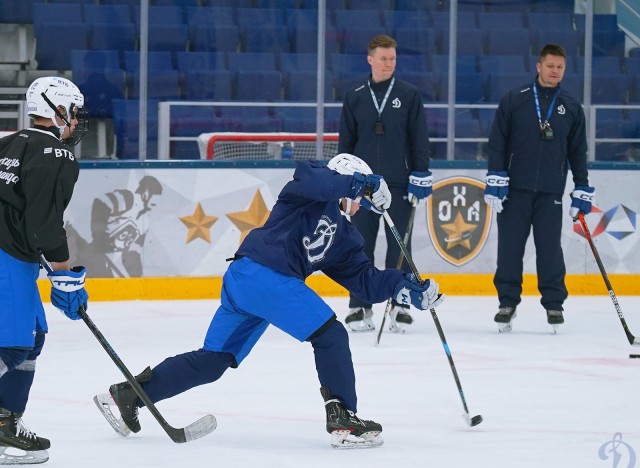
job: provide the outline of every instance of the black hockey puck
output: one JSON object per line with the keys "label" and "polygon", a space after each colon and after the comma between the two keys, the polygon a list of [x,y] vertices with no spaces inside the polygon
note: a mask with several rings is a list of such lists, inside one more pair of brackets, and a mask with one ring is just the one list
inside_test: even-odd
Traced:
{"label": "black hockey puck", "polygon": [[640,354],[631,354],[630,353],[629,358],[634,359],[640,359]]}
{"label": "black hockey puck", "polygon": [[470,419],[470,426],[472,427],[476,426],[482,422],[483,422],[483,419],[481,415],[477,415]]}

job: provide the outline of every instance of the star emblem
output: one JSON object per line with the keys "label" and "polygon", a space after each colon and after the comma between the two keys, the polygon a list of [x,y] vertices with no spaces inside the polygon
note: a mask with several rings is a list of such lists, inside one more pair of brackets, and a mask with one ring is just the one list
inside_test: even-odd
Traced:
{"label": "star emblem", "polygon": [[193,215],[179,218],[180,220],[188,229],[186,242],[187,244],[198,238],[202,239],[208,243],[211,243],[210,232],[210,228],[218,219],[218,217],[212,216],[207,216],[204,212],[201,203],[198,203]]}
{"label": "star emblem", "polygon": [[241,232],[240,243],[241,243],[252,229],[263,226],[267,219],[270,213],[259,190],[257,190],[249,207],[246,211],[230,213],[226,215],[231,221]]}
{"label": "star emblem", "polygon": [[445,224],[441,226],[447,235],[445,241],[447,244],[447,250],[457,245],[459,245],[469,250],[471,249],[470,237],[472,232],[477,229],[477,225],[465,223],[460,212],[456,216],[453,223]]}

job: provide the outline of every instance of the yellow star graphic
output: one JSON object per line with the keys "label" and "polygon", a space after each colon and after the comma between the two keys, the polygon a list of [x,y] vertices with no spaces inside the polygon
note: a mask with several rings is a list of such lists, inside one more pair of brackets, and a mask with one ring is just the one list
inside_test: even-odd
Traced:
{"label": "yellow star graphic", "polygon": [[187,244],[198,238],[204,239],[207,243],[211,243],[210,232],[210,228],[218,219],[218,217],[212,216],[207,216],[204,212],[201,203],[198,203],[194,213],[190,216],[182,217],[178,219],[188,228],[188,232],[186,242]]}
{"label": "yellow star graphic", "polygon": [[477,229],[477,225],[465,223],[460,212],[459,211],[453,223],[443,224],[442,227],[446,234],[445,242],[447,242],[447,251],[457,245],[460,245],[468,250],[471,250],[470,237],[472,232]]}
{"label": "yellow star graphic", "polygon": [[258,190],[254,196],[249,208],[247,211],[237,212],[231,213],[226,215],[241,232],[240,243],[241,243],[252,229],[263,226],[267,219],[270,213],[259,190]]}

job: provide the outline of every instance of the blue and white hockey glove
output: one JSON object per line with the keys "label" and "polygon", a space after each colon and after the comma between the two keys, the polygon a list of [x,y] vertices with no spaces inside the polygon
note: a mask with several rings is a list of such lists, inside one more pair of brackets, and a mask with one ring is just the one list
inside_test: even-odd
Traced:
{"label": "blue and white hockey glove", "polygon": [[366,175],[358,172],[355,172],[353,176],[354,180],[354,185],[352,188],[352,193],[348,198],[355,199],[359,197],[369,196],[374,207],[381,211],[388,209],[391,203],[391,195],[386,182],[381,176],[373,174]]}
{"label": "blue and white hockey glove", "polygon": [[85,267],[77,266],[70,270],[52,271],[48,276],[52,284],[51,295],[51,301],[53,305],[64,313],[69,318],[73,320],[77,320],[81,318],[78,312],[81,306],[87,309],[88,295],[84,287],[86,270]]}
{"label": "blue and white hockey glove", "polygon": [[486,185],[484,195],[485,203],[498,213],[502,212],[504,200],[507,198],[509,191],[509,178],[506,171],[489,171],[486,176]]}
{"label": "blue and white hockey glove", "polygon": [[413,274],[406,274],[403,278],[395,287],[393,296],[398,303],[407,306],[412,305],[418,309],[425,310],[437,307],[444,301],[445,296],[438,293],[439,287],[435,280],[431,279],[425,281],[421,284],[418,282]]}
{"label": "blue and white hockey glove", "polygon": [[414,171],[409,175],[409,182],[407,187],[408,195],[408,202],[413,203],[414,196],[419,201],[429,197],[432,193],[433,180],[431,171],[422,172]]}
{"label": "blue and white hockey glove", "polygon": [[574,190],[571,193],[571,197],[572,201],[569,213],[572,219],[576,219],[579,213],[587,214],[591,212],[592,206],[595,196],[595,188],[587,186],[575,186]]}

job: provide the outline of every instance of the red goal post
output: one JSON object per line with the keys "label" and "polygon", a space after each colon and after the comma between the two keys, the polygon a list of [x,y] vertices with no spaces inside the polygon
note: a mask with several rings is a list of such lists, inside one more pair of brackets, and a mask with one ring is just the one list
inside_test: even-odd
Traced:
{"label": "red goal post", "polygon": [[[201,159],[218,160],[266,160],[291,159],[295,160],[310,159],[316,159],[316,141],[317,135],[313,133],[243,133],[222,132],[203,134],[199,136],[198,143]],[[338,138],[338,133],[323,134],[323,159],[328,160],[337,154]]]}

